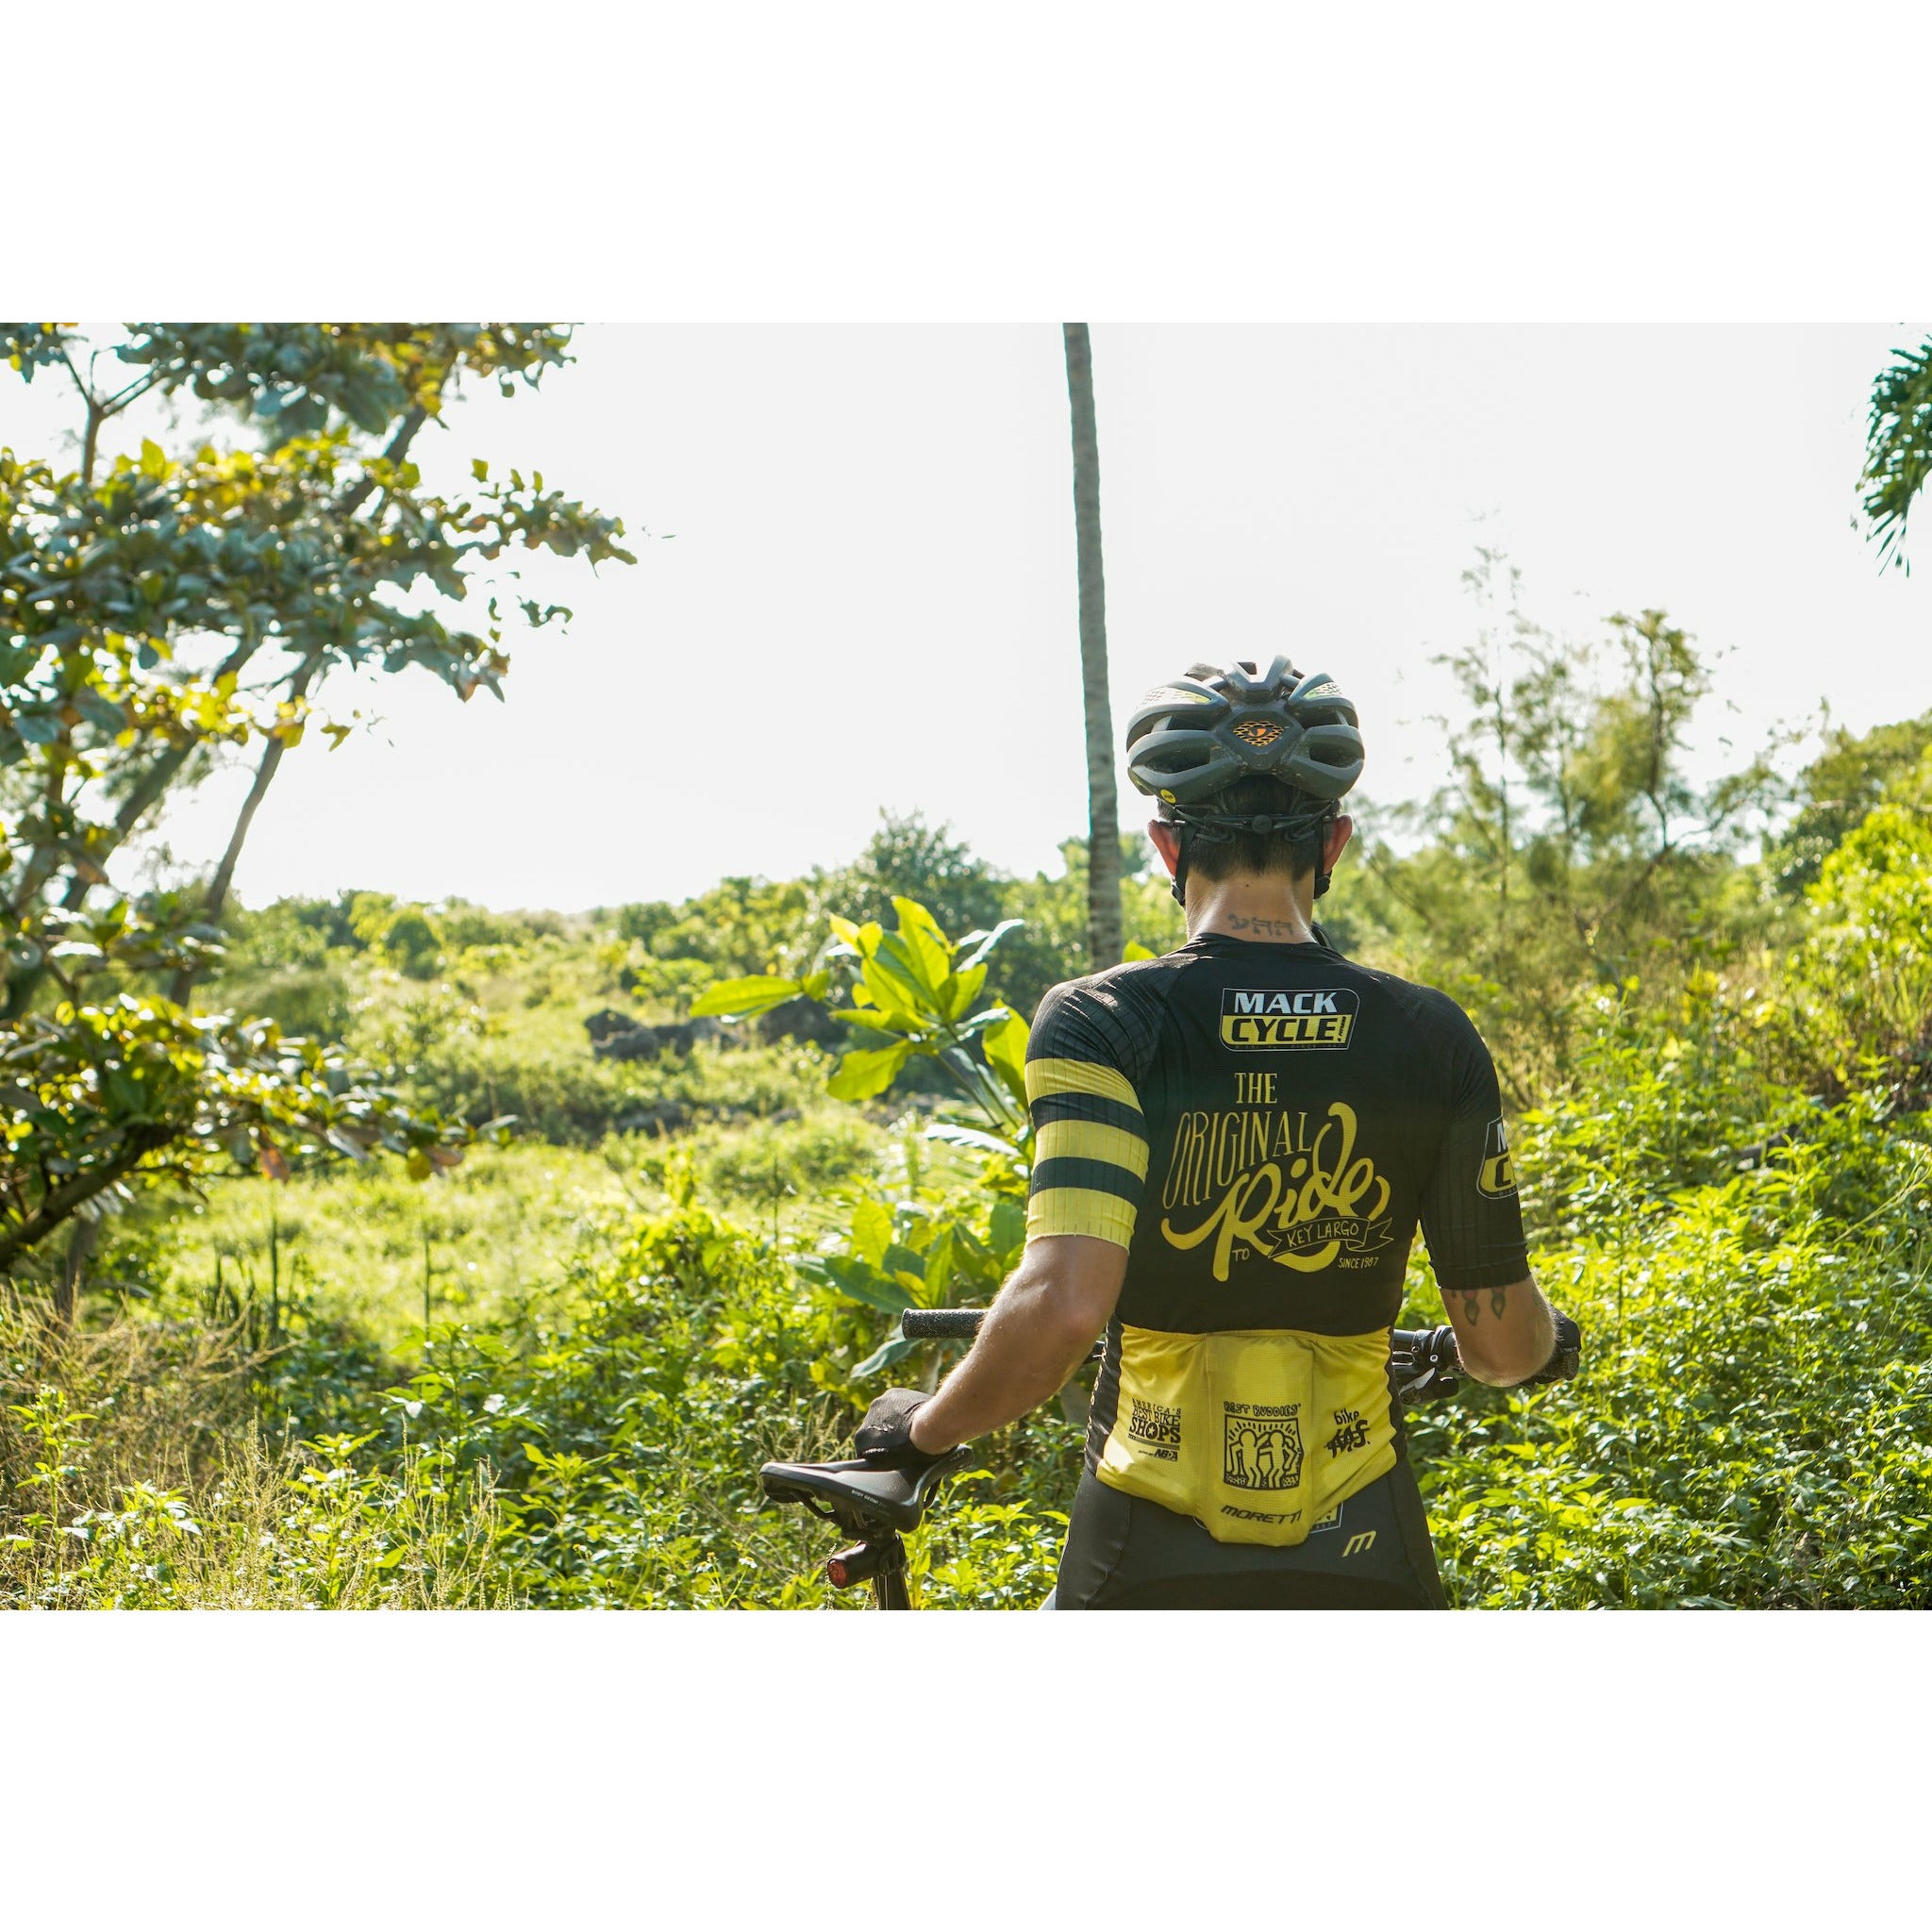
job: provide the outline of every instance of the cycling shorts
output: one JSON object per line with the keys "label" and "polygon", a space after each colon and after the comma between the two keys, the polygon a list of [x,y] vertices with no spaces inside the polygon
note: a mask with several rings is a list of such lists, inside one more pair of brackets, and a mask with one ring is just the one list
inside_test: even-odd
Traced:
{"label": "cycling shorts", "polygon": [[1403,1456],[1393,1469],[1341,1503],[1298,1544],[1279,1547],[1220,1542],[1196,1521],[1147,1499],[1108,1487],[1086,1472],[1075,1496],[1053,1603],[1055,1608],[1447,1608],[1419,1491],[1409,1461]]}

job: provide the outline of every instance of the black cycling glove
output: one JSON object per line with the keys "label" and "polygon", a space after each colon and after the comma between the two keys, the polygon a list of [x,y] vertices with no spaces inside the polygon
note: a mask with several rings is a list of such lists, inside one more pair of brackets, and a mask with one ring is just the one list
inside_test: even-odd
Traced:
{"label": "black cycling glove", "polygon": [[879,1468],[920,1471],[941,1458],[916,1449],[909,1436],[914,1416],[931,1397],[920,1391],[897,1388],[889,1390],[874,1400],[855,1435],[855,1445],[864,1459]]}
{"label": "black cycling glove", "polygon": [[1580,1362],[1581,1333],[1579,1324],[1569,1316],[1557,1311],[1555,1318],[1555,1341],[1551,1357],[1543,1368],[1520,1386],[1534,1386],[1573,1378],[1577,1374]]}

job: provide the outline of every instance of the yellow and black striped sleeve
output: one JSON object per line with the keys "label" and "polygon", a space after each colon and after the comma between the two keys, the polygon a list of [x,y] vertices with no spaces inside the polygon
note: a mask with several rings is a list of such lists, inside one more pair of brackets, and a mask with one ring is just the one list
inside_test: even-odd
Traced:
{"label": "yellow and black striped sleeve", "polygon": [[1033,1024],[1025,1070],[1027,1097],[1036,1137],[1026,1224],[1027,1238],[1078,1233],[1130,1247],[1148,1165],[1148,1134],[1140,1099],[1124,1065],[1123,1042],[1104,1002],[1075,982],[1050,991]]}

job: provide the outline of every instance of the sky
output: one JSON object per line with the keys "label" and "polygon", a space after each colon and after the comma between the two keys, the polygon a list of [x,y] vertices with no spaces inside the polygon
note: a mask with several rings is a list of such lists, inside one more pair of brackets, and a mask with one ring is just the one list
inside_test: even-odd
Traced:
{"label": "sky", "polygon": [[[417,446],[429,476],[458,482],[475,456],[519,466],[626,521],[636,566],[536,562],[522,588],[574,607],[572,625],[513,641],[503,706],[482,693],[466,706],[419,672],[330,687],[329,708],[380,720],[334,753],[315,735],[285,765],[257,821],[237,881],[244,901],[357,888],[564,910],[694,893],[726,874],[787,876],[855,857],[886,809],[924,811],[1007,870],[1057,869],[1058,841],[1085,828],[1084,772],[1067,401],[1058,325],[1004,326],[592,325],[538,393],[472,395]],[[1362,789],[1379,802],[1424,795],[1443,776],[1444,676],[1428,659],[1471,639],[1478,618],[1460,578],[1480,544],[1504,548],[1522,571],[1527,612],[1564,637],[1599,635],[1609,612],[1661,606],[1717,657],[1717,690],[1693,728],[1697,766],[1709,773],[1829,698],[1835,717],[1857,728],[1932,707],[1928,575],[1884,571],[1853,518],[1870,381],[1916,326],[1092,325],[1112,696],[1117,736],[1141,691],[1193,660],[1290,654],[1301,668],[1331,672],[1357,699],[1370,753]],[[177,861],[212,861],[246,780],[219,774],[160,828]],[[51,451],[62,399],[45,384],[0,394],[0,442]],[[1122,775],[1124,824],[1146,816]]]}

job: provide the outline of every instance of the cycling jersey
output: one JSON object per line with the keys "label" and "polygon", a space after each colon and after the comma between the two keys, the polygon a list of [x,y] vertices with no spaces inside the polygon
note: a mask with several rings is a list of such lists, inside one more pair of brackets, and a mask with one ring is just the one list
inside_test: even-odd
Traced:
{"label": "cycling jersey", "polygon": [[1091,1406],[1086,1464],[1098,1483],[1196,1519],[1218,1542],[1298,1545],[1324,1515],[1394,1468],[1401,1449],[1386,1374],[1389,1341],[1418,1224],[1444,1292],[1494,1289],[1524,1279],[1529,1270],[1493,1064],[1469,1019],[1446,994],[1353,964],[1325,943],[1275,944],[1206,933],[1174,953],[1054,988],[1031,1026],[1025,1079],[1036,1137],[1027,1235],[1089,1234],[1127,1249],[1126,1273]]}

